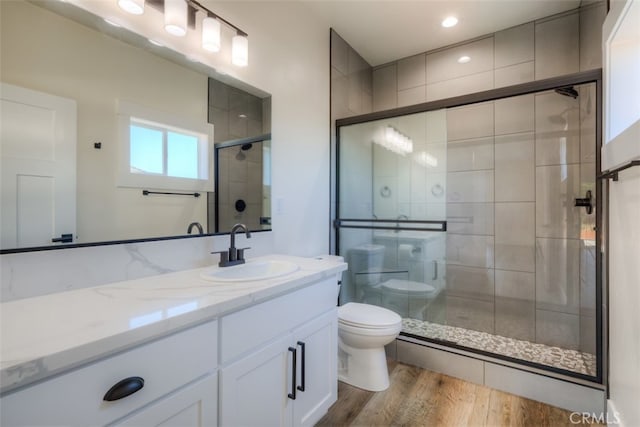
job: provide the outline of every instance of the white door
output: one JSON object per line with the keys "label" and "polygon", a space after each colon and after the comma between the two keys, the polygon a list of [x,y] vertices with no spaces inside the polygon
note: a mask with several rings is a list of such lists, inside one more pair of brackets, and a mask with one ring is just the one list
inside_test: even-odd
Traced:
{"label": "white door", "polygon": [[76,156],[77,110],[75,101],[0,82],[0,153],[2,186],[0,244],[1,249],[50,245],[53,238],[60,238],[62,234],[70,234],[75,238],[76,226]]}
{"label": "white door", "polygon": [[334,309],[305,324],[293,332],[294,343],[298,349],[297,398],[294,403],[293,416],[293,426],[312,426],[323,417],[332,404],[337,401],[337,316],[336,309]]}
{"label": "white door", "polygon": [[229,427],[242,426],[258,426],[262,427],[279,426],[289,426],[291,422],[291,399],[287,398],[291,391],[291,374],[292,360],[288,350],[291,336],[287,335],[264,347],[244,358],[220,370],[220,425]]}
{"label": "white door", "polygon": [[114,424],[118,427],[213,427],[217,425],[217,375],[213,374],[208,376],[165,398],[144,408],[136,414],[120,422]]}

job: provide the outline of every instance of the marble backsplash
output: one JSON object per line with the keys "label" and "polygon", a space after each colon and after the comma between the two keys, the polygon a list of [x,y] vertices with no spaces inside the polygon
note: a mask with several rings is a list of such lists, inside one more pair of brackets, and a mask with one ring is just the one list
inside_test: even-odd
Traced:
{"label": "marble backsplash", "polygon": [[[219,256],[209,252],[228,249],[229,235],[193,238],[63,249],[0,255],[0,302],[5,302],[59,292],[102,285],[108,283],[134,279],[177,271],[203,267],[216,264]],[[247,258],[273,253],[273,232],[252,233],[252,240],[245,242],[245,236],[237,236],[237,247],[252,246],[247,252]]]}

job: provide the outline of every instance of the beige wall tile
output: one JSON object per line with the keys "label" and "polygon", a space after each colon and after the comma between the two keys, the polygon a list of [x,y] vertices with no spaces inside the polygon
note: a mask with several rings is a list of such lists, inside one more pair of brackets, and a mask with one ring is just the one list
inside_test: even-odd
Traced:
{"label": "beige wall tile", "polygon": [[472,267],[492,268],[494,265],[494,236],[460,235],[447,233],[446,250],[446,260],[448,265],[456,265]]}
{"label": "beige wall tile", "polygon": [[347,75],[349,71],[348,66],[348,58],[350,47],[335,31],[331,31],[331,65],[343,74]]}
{"label": "beige wall tile", "polygon": [[579,71],[579,13],[575,13],[557,18],[535,23],[535,79],[541,79],[573,73]]}
{"label": "beige wall tile", "polygon": [[384,67],[375,69],[373,72],[373,111],[379,111],[398,107],[397,106],[397,80],[396,65],[392,64]]}
{"label": "beige wall tile", "polygon": [[493,102],[484,102],[486,103],[477,104],[456,108],[447,109],[446,113],[447,137],[448,141],[452,141],[493,136],[494,130],[494,107]]}
{"label": "beige wall tile", "polygon": [[[580,252],[578,239],[556,239],[536,238],[536,298],[537,308],[578,315],[580,302],[579,291],[579,260]],[[578,336],[577,330],[575,336]]]}
{"label": "beige wall tile", "polygon": [[576,315],[544,310],[536,310],[536,342],[552,346],[556,346],[567,349],[579,350],[579,317]]}
{"label": "beige wall tile", "polygon": [[493,170],[481,170],[483,171],[453,172],[447,174],[447,202],[454,203],[477,202],[477,203],[490,202],[494,202],[494,175]]}
{"label": "beige wall tile", "polygon": [[534,61],[534,22],[522,25],[497,32],[494,36],[495,40],[495,67],[498,68],[530,61]]}
{"label": "beige wall tile", "polygon": [[424,86],[426,83],[426,54],[421,54],[411,57],[402,59],[397,62],[398,79],[397,83],[399,91],[420,86]]}
{"label": "beige wall tile", "polygon": [[500,269],[531,272],[535,272],[535,203],[495,203],[495,267]]}
{"label": "beige wall tile", "polygon": [[523,63],[494,69],[494,74],[495,88],[503,87],[533,81],[534,79],[535,70],[534,61],[533,61]]}
{"label": "beige wall tile", "polygon": [[582,208],[574,207],[574,199],[582,196],[580,186],[580,165],[541,166],[536,168],[536,237],[567,238],[577,239],[580,235],[580,217]]}
{"label": "beige wall tile", "polygon": [[404,90],[398,90],[398,107],[418,104],[426,102],[426,86],[419,86]]}
{"label": "beige wall tile", "polygon": [[493,70],[480,73],[434,83],[427,85],[427,101],[431,101],[435,100],[448,98],[491,89],[494,87],[493,82]]}
{"label": "beige wall tile", "polygon": [[495,135],[510,134],[515,133],[530,132],[534,131],[535,127],[534,100],[534,94],[520,96],[507,98],[495,101]]}
{"label": "beige wall tile", "polygon": [[[428,84],[434,83],[488,71],[494,69],[494,55],[493,36],[487,38],[433,53],[427,54],[426,63],[426,80]],[[470,61],[466,63],[459,63],[458,59],[463,56],[470,56]]]}
{"label": "beige wall tile", "polygon": [[447,144],[447,170],[451,172],[476,170],[493,169],[494,165],[494,142],[493,137],[485,137],[485,138],[451,141]]}
{"label": "beige wall tile", "polygon": [[503,202],[528,201],[535,201],[535,145],[533,133],[525,133],[499,136],[495,137],[495,200]]}
{"label": "beige wall tile", "polygon": [[579,101],[568,96],[564,96],[552,91],[535,95],[535,120],[536,142],[536,165],[552,165],[578,163],[580,159],[580,142]]}
{"label": "beige wall tile", "polygon": [[602,26],[607,13],[606,8],[606,2],[603,1],[594,6],[585,7],[580,10],[580,71],[589,70],[602,67]]}
{"label": "beige wall tile", "polygon": [[494,207],[493,203],[448,203],[446,207],[447,231],[452,233],[461,234],[494,235]]}

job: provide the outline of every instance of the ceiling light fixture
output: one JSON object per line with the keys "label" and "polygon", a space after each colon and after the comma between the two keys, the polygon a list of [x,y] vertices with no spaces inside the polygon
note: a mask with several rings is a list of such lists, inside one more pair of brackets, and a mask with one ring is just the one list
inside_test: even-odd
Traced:
{"label": "ceiling light fixture", "polygon": [[145,0],[118,0],[118,6],[122,9],[131,14],[138,15],[142,15],[144,12]]}
{"label": "ceiling light fixture", "polygon": [[442,21],[441,25],[446,28],[449,28],[454,26],[458,23],[458,19],[457,18],[453,16],[449,16]]}
{"label": "ceiling light fixture", "polygon": [[463,55],[465,56],[461,56],[457,61],[458,63],[462,64],[470,62],[471,58],[469,56]]}
{"label": "ceiling light fixture", "polygon": [[186,0],[164,0],[164,10],[165,30],[169,33],[175,36],[181,37],[185,36],[187,32],[188,16],[188,6]]}

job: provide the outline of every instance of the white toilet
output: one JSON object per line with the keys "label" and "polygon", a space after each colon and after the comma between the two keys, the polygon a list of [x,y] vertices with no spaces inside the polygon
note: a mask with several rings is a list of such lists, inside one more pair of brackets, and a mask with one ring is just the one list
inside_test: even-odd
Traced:
{"label": "white toilet", "polygon": [[369,391],[381,391],[387,389],[389,385],[389,380],[384,346],[394,340],[400,332],[402,327],[401,317],[393,311],[373,305],[356,303],[348,303],[338,308],[339,362],[338,379],[346,383]]}

